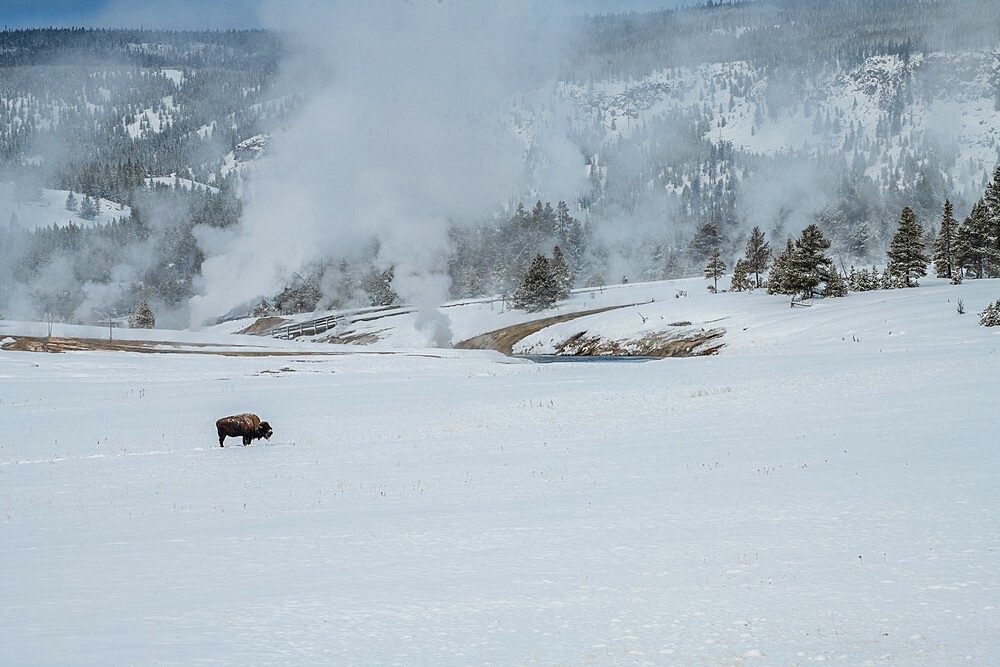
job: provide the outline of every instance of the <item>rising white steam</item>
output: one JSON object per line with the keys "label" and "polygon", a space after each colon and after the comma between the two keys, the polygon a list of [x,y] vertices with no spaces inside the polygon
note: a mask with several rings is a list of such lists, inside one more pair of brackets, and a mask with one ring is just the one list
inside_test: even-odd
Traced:
{"label": "rising white steam", "polygon": [[[529,89],[552,76],[559,39],[526,2],[413,1],[409,2],[281,3],[266,15],[267,23],[283,30],[291,50],[283,85],[304,92],[308,101],[289,129],[275,137],[266,166],[253,176],[252,191],[239,228],[233,231],[200,230],[199,241],[206,254],[199,294],[191,302],[191,321],[194,327],[258,296],[274,293],[300,267],[325,259],[351,257],[378,242],[380,265],[395,265],[394,287],[404,302],[421,307],[429,344],[446,345],[451,333],[435,307],[446,299],[449,283],[446,271],[449,225],[471,223],[526,190],[525,143],[512,133],[508,116],[514,91]],[[561,182],[552,175],[573,172],[582,186],[582,158],[565,136],[557,133],[536,144],[535,150],[547,150],[548,181]]]}

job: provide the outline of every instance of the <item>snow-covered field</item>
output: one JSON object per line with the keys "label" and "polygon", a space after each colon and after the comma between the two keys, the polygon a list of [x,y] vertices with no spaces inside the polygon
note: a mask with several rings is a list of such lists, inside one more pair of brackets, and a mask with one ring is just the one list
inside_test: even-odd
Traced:
{"label": "snow-covered field", "polygon": [[[271,348],[354,353],[305,356],[237,356],[85,352],[51,355],[0,351],[0,662],[7,664],[302,664],[787,665],[806,664],[987,665],[1000,663],[1000,330],[978,327],[976,312],[1000,296],[1000,280],[950,285],[935,280],[916,290],[859,294],[795,310],[780,296],[699,293],[675,300],[676,284],[621,287],[637,303],[659,288],[656,304],[602,314],[597,325],[610,336],[683,313],[694,322],[726,316],[728,346],[717,356],[644,362],[533,363],[489,352],[331,347],[255,339]],[[275,427],[271,441],[216,446],[215,418],[254,410]],[[450,308],[457,334],[488,330],[495,322],[475,315],[474,306]],[[27,333],[24,325],[0,322],[0,338]]]}

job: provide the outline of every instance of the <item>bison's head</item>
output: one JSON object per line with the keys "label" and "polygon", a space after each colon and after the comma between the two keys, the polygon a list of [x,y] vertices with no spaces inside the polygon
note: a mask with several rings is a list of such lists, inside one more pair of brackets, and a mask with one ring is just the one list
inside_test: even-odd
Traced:
{"label": "bison's head", "polygon": [[268,422],[265,421],[260,423],[256,433],[257,438],[261,438],[268,439],[273,435],[273,431]]}

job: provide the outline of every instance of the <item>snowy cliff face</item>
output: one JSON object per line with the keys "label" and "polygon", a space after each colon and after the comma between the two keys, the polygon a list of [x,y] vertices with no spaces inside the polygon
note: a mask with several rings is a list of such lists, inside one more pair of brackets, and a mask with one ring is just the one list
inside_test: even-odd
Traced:
{"label": "snowy cliff face", "polygon": [[575,127],[610,150],[633,141],[641,141],[646,128],[680,117],[689,118],[696,135],[709,142],[726,142],[746,153],[771,156],[784,153],[839,154],[850,163],[862,161],[867,174],[886,188],[901,161],[929,162],[960,187],[979,186],[983,173],[993,170],[1000,157],[996,103],[1000,77],[1000,56],[994,51],[917,54],[905,59],[899,55],[874,55],[852,68],[840,68],[835,62],[812,73],[779,78],[743,60],[661,70],[637,80],[611,80],[560,85],[557,93],[573,103]]}

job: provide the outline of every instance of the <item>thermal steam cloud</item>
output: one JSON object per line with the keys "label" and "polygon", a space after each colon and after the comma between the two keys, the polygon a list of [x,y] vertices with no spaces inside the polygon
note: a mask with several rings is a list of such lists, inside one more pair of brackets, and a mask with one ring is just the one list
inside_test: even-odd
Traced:
{"label": "thermal steam cloud", "polygon": [[[404,302],[418,307],[429,344],[447,345],[451,332],[436,307],[447,298],[449,283],[446,268],[449,226],[473,223],[533,187],[525,161],[528,144],[512,132],[507,117],[514,95],[549,80],[558,56],[559,37],[525,3],[419,2],[391,3],[298,3],[271,6],[264,21],[282,31],[292,52],[284,67],[282,86],[305,93],[306,102],[289,129],[273,138],[272,153],[253,175],[243,219],[237,230],[196,230],[205,257],[198,295],[191,300],[191,323],[194,327],[258,297],[274,293],[294,270],[320,260],[350,257],[377,243],[379,263],[396,267],[393,287]],[[544,151],[544,173],[531,172],[531,180],[566,190],[550,196],[573,197],[585,184],[581,152],[553,125],[544,138],[534,138],[533,152]]]}

